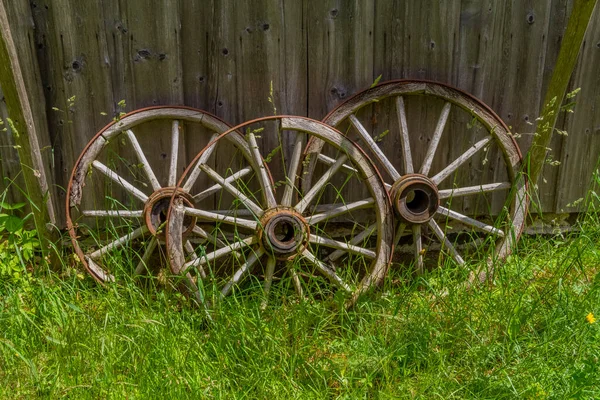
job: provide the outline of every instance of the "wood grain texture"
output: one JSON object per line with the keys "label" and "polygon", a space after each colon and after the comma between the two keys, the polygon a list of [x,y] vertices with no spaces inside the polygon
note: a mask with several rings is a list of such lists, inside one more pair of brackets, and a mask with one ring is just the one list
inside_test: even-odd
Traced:
{"label": "wood grain texture", "polygon": [[[26,84],[33,94],[31,102],[39,129],[43,157],[50,170],[50,184],[57,188],[57,204],[62,204],[69,172],[86,143],[119,112],[151,105],[183,104],[204,109],[232,124],[273,113],[273,104],[268,101],[271,80],[277,113],[323,118],[333,107],[369,85],[381,74],[382,79],[421,78],[438,80],[474,94],[492,107],[512,130],[523,135],[519,142],[523,154],[528,150],[550,74],[554,67],[573,0],[549,0],[530,2],[503,0],[485,2],[469,0],[403,2],[392,0],[365,1],[315,0],[199,1],[101,0],[94,3],[72,0],[4,0],[16,38],[19,56],[31,77]],[[585,195],[594,162],[590,160],[598,153],[598,35],[600,13],[596,10],[570,87],[582,87],[575,114],[559,120],[557,128],[569,130],[569,137],[554,137],[550,146],[561,166],[544,169],[540,186],[542,211],[574,211],[565,205]],[[410,133],[414,160],[422,160],[435,129],[436,109],[425,109],[433,123],[420,122]],[[184,128],[185,145],[180,148],[178,167],[182,169],[201,147]],[[168,134],[155,142],[152,163],[168,166],[169,158],[162,160],[160,154],[169,154],[170,142]],[[2,171],[11,175],[18,162],[16,152],[7,147],[0,147]],[[295,139],[291,135],[283,147],[288,157]],[[458,156],[458,150],[447,149],[446,161]],[[0,146],[12,145],[7,135],[0,135]],[[377,110],[381,126],[385,115],[395,110]],[[125,99],[125,110],[116,105]],[[20,195],[11,193],[16,202]]]}
{"label": "wood grain texture", "polygon": [[49,243],[53,241],[56,233],[51,226],[56,224],[54,206],[49,191],[46,167],[41,156],[38,136],[40,136],[36,128],[39,122],[34,116],[32,105],[36,103],[34,95],[30,100],[30,94],[25,81],[30,78],[31,68],[21,68],[22,61],[17,53],[17,44],[14,38],[15,34],[10,26],[7,12],[4,4],[0,2],[0,59],[4,60],[0,66],[0,83],[4,88],[4,95],[8,116],[5,129],[11,133],[14,139],[14,147],[17,151],[25,187],[20,189],[26,191],[33,215],[35,227],[43,242],[41,247],[42,255],[46,255]]}

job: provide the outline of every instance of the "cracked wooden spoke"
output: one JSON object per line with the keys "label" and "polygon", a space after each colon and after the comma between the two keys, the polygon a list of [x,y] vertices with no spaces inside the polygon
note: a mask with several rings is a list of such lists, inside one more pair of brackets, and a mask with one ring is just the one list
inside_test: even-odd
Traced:
{"label": "cracked wooden spoke", "polygon": [[195,166],[192,170],[184,185],[183,186],[183,190],[186,192],[190,192],[194,184],[198,178],[201,172],[200,165],[206,164],[208,160],[213,153],[217,146],[217,142],[215,141],[219,135],[218,133],[214,133],[209,140],[209,144],[213,143],[203,154],[199,159]]}
{"label": "cracked wooden spoke", "polygon": [[491,192],[510,189],[513,185],[509,182],[503,182],[499,183],[496,183],[473,186],[451,189],[440,190],[438,193],[440,199],[444,199],[449,198],[465,196],[474,194],[478,194]]}
{"label": "cracked wooden spoke", "polygon": [[230,183],[227,182],[225,178],[224,178],[206,164],[200,165],[200,167],[208,176],[222,186],[226,190],[235,197],[248,209],[256,215],[254,216],[261,217],[264,213],[261,207],[259,206],[239,190]]}
{"label": "cracked wooden spoke", "polygon": [[94,160],[92,164],[94,168],[95,168],[103,174],[112,180],[124,189],[137,198],[143,202],[145,202],[148,200],[148,196],[135,187],[130,183],[115,172],[97,160]]}
{"label": "cracked wooden spoke", "polygon": [[432,180],[437,186],[445,179],[457,170],[460,166],[466,162],[475,154],[489,143],[492,138],[490,135],[475,144],[444,169],[432,178]]}
{"label": "cracked wooden spoke", "polygon": [[[405,174],[410,174],[414,172],[412,157],[411,153],[409,135],[406,118],[405,108],[404,104],[404,100],[402,96],[398,96],[396,99],[396,108],[399,124],[401,138],[403,157],[404,168]],[[394,181],[398,179],[393,176]]]}
{"label": "cracked wooden spoke", "polygon": [[228,294],[231,290],[233,286],[238,284],[242,278],[250,269],[260,258],[264,253],[264,249],[260,248],[255,251],[251,252],[246,261],[242,265],[234,274],[221,291],[220,297],[222,298]]}
{"label": "cracked wooden spoke", "polygon": [[130,233],[119,238],[93,252],[87,255],[89,258],[95,261],[99,259],[108,252],[124,245],[148,232],[148,228],[145,226],[141,226]]}
{"label": "cracked wooden spoke", "polygon": [[303,213],[306,208],[314,199],[318,194],[331,179],[336,172],[340,169],[343,164],[348,158],[346,155],[341,155],[334,164],[329,167],[329,168],[320,178],[314,185],[295,206],[295,210],[299,213]]}
{"label": "cracked wooden spoke", "polygon": [[185,207],[185,214],[188,215],[198,217],[198,218],[210,221],[225,223],[232,225],[235,225],[254,230],[257,226],[257,222],[249,220],[233,217],[193,208]]}
{"label": "cracked wooden spoke", "polygon": [[150,182],[152,187],[155,191],[161,188],[161,186],[152,169],[135,135],[132,130],[127,130],[126,134],[129,140],[132,145],[137,158],[142,165],[142,167],[146,175]]}
{"label": "cracked wooden spoke", "polygon": [[439,207],[437,212],[450,218],[461,222],[472,227],[478,228],[486,232],[502,237],[506,236],[503,231],[494,227],[459,213],[443,207]]}
{"label": "cracked wooden spoke", "polygon": [[374,251],[364,248],[347,243],[345,243],[324,237],[315,234],[311,234],[309,238],[309,242],[314,244],[321,245],[332,248],[345,251],[346,252],[364,256],[370,259],[374,259],[376,257],[376,253]]}
{"label": "cracked wooden spoke", "polygon": [[179,129],[180,129],[178,120],[174,120],[172,123],[171,149],[171,157],[170,162],[168,182],[168,186],[171,187],[175,186],[176,182],[177,174],[177,166],[179,146],[179,138],[180,134]]}
{"label": "cracked wooden spoke", "polygon": [[81,215],[88,217],[98,217],[121,218],[141,218],[143,215],[143,210],[133,210],[135,211],[129,210],[84,210]]}
{"label": "cracked wooden spoke", "polygon": [[421,168],[420,173],[424,175],[428,175],[430,171],[431,165],[447,121],[451,107],[451,103],[446,102],[443,108],[441,113],[436,127],[426,154]]}
{"label": "cracked wooden spoke", "polygon": [[456,249],[448,239],[437,223],[431,218],[428,223],[428,224],[442,244],[442,246],[447,248],[454,260],[460,265],[464,265],[464,261]]}
{"label": "cracked wooden spoke", "polygon": [[363,125],[359,121],[353,113],[348,117],[352,125],[360,135],[361,139],[367,144],[369,148],[373,153],[378,161],[382,164],[388,173],[394,181],[398,180],[401,176],[396,169],[392,164],[387,158],[374,140]]}
{"label": "cracked wooden spoke", "polygon": [[354,202],[339,206],[334,206],[330,209],[324,212],[317,214],[312,215],[306,219],[308,223],[313,225],[318,223],[324,220],[330,219],[353,211],[370,207],[374,204],[374,198],[369,198]]}

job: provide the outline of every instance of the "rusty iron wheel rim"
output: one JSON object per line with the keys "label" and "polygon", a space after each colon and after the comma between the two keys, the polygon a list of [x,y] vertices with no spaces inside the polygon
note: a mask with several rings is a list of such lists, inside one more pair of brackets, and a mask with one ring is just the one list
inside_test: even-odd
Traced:
{"label": "rusty iron wheel rim", "polygon": [[[266,303],[272,282],[279,282],[281,278],[274,280],[274,271],[282,270],[298,296],[304,298],[307,286],[315,276],[302,266],[311,265],[331,287],[346,293],[347,306],[352,305],[361,294],[382,281],[390,262],[393,227],[385,223],[393,212],[390,199],[376,170],[361,149],[334,129],[318,121],[303,117],[289,116],[277,116],[261,118],[243,123],[222,134],[214,143],[225,138],[234,131],[246,132],[245,139],[248,143],[241,151],[240,163],[233,167],[217,171],[207,165],[198,167],[216,182],[222,182],[222,191],[235,198],[227,204],[218,204],[222,214],[212,213],[200,208],[190,209],[174,198],[169,211],[167,233],[167,248],[172,272],[185,280],[190,293],[199,302],[210,307],[244,283],[243,279],[248,276],[261,279]],[[332,150],[338,149],[340,160],[348,159],[355,169],[353,173],[338,168],[326,170],[311,191],[300,192],[305,162],[310,153],[305,141],[297,132],[322,138]],[[186,257],[181,238],[182,220],[186,215],[196,216],[200,224],[212,220],[214,230],[228,246],[206,249],[202,259]],[[352,213],[356,209],[373,219],[375,226],[363,230],[365,247],[331,239],[322,227],[343,213]],[[330,204],[320,197],[326,188],[342,186],[348,181],[359,182],[373,194],[372,198],[348,205]],[[286,143],[287,137],[296,141],[291,156],[281,156],[284,167],[281,174],[291,174],[278,180],[273,178],[272,152],[258,144],[254,132],[260,132],[261,139],[269,140],[267,134],[276,143]],[[336,271],[335,263],[351,256],[365,260],[366,269],[358,278],[346,271]],[[240,171],[252,168],[254,181],[233,179]],[[276,230],[279,223],[288,224],[288,230],[279,244]],[[183,181],[197,160],[201,159],[212,143],[199,153],[181,178]],[[274,124],[277,135],[267,128],[254,129],[263,125]],[[244,187],[253,187],[254,182],[261,188],[255,191],[244,191]],[[222,277],[213,271],[218,269],[229,271]],[[358,281],[343,281],[348,276],[356,277]],[[265,270],[263,274],[252,272],[261,267]],[[335,178],[342,175],[346,177],[339,182]],[[229,186],[225,182],[236,183]]]}
{"label": "rusty iron wheel rim", "polygon": [[[381,83],[354,95],[331,111],[322,121],[335,127],[348,126],[348,129],[367,132],[367,123],[361,122],[356,116],[363,107],[373,104],[375,109],[383,101],[390,101],[390,109],[395,108],[395,115],[390,117],[390,122],[394,117],[399,131],[403,165],[393,165],[382,152],[377,152],[375,141],[364,138],[369,134],[357,133],[363,140],[359,143],[370,155],[378,167],[385,171],[386,176],[391,174],[390,170],[396,168],[397,177],[385,185],[393,196],[398,196],[398,191],[394,189],[394,185],[402,176],[419,173],[432,181],[436,181],[430,172],[431,162],[435,155],[436,143],[432,155],[426,154],[424,159],[429,163],[424,174],[417,166],[409,165],[412,161],[405,151],[413,141],[410,136],[411,127],[406,124],[406,111],[404,100],[413,96],[421,96],[427,99],[432,98],[445,102],[444,108],[439,116],[438,127],[441,122],[441,129],[439,135],[434,131],[434,136],[439,141],[451,110],[469,113],[475,121],[487,130],[490,138],[489,143],[497,146],[502,154],[508,177],[508,182],[481,184],[481,191],[509,190],[506,207],[508,215],[504,222],[506,230],[501,232],[492,226],[466,218],[462,219],[470,224],[477,224],[475,229],[497,237],[496,243],[485,263],[487,270],[493,272],[493,264],[509,255],[523,230],[529,202],[526,179],[521,172],[522,168],[522,157],[519,148],[505,123],[485,104],[471,95],[448,85],[436,82],[423,80],[397,80]],[[413,258],[417,273],[423,272],[423,260],[426,249],[423,244],[423,235],[422,228],[433,232],[433,237],[440,242],[439,247],[460,265],[465,263],[457,250],[452,246],[443,228],[432,218],[425,223],[415,223],[398,215],[395,241],[396,245],[407,230],[412,230],[413,242]],[[436,210],[435,216],[450,221],[462,218],[461,214],[440,205]],[[449,198],[449,190],[442,190],[438,188],[437,194],[442,201]],[[468,196],[476,191],[465,189],[461,192],[450,193],[450,196]],[[313,148],[317,151],[321,145],[318,140],[311,139]],[[487,278],[487,273],[483,273],[479,279]],[[478,143],[479,148],[485,148],[485,144]],[[378,118],[373,114],[373,121]],[[408,131],[404,138],[403,131]],[[439,182],[432,182],[437,187]],[[399,209],[396,203],[394,208]]]}
{"label": "rusty iron wheel rim", "polygon": [[[126,133],[125,131],[145,123],[151,123],[155,120],[178,120],[187,123],[202,123],[208,130],[211,125],[216,133],[220,133],[231,128],[228,124],[213,115],[202,110],[181,106],[156,106],[135,110],[108,124],[97,133],[87,144],[77,159],[67,186],[66,199],[66,222],[71,241],[76,258],[93,278],[101,284],[116,280],[110,270],[97,261],[90,259],[89,254],[80,242],[80,234],[81,224],[74,219],[79,210],[81,199],[84,194],[88,171],[92,171],[93,163],[109,141]],[[150,232],[152,224],[147,222],[152,210],[146,211],[146,207],[151,198],[164,194],[166,188],[162,187],[147,196],[147,200],[139,207],[140,211],[136,217],[143,221],[141,226],[148,236],[149,241],[157,240],[155,244],[147,243],[143,236],[130,239],[131,241],[141,239],[147,246],[158,246],[159,240],[164,241],[164,234],[156,236]],[[190,202],[190,196],[180,191],[180,195]],[[141,258],[149,258],[153,254],[142,254]],[[167,197],[169,203],[172,196]]]}

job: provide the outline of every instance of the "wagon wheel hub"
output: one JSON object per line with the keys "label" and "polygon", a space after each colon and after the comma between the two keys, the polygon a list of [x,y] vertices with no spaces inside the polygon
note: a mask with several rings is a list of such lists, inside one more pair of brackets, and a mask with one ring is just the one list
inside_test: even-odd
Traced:
{"label": "wagon wheel hub", "polygon": [[[143,213],[144,220],[149,231],[153,235],[165,239],[164,226],[167,220],[167,216],[170,203],[172,196],[176,191],[178,197],[182,198],[186,207],[194,207],[193,198],[187,193],[179,188],[169,187],[165,187],[155,191],[152,195],[150,195],[144,206]],[[197,220],[193,217],[187,216],[184,220],[184,235],[190,234]]]}
{"label": "wagon wheel hub", "polygon": [[439,195],[437,187],[433,181],[424,175],[418,174],[408,174],[403,176],[395,182],[391,189],[391,193],[394,204],[395,211],[402,220],[410,224],[422,224],[428,222],[434,215],[439,207]]}
{"label": "wagon wheel hub", "polygon": [[258,228],[257,234],[263,247],[269,253],[279,260],[288,260],[293,258],[304,250],[307,246],[310,233],[309,225],[301,215],[292,209],[284,209],[278,208],[266,212],[262,218]]}

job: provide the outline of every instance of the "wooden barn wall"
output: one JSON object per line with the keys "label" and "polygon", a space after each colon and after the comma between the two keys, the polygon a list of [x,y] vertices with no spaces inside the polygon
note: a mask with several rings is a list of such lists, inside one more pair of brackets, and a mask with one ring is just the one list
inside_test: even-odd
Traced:
{"label": "wooden barn wall", "polygon": [[[121,110],[117,104],[125,99],[127,111],[151,105],[181,104],[204,109],[233,124],[273,113],[273,106],[268,102],[269,86],[272,81],[278,112],[323,118],[327,112],[357,91],[368,87],[380,74],[383,80],[406,78],[431,79],[447,83],[472,93],[491,106],[520,137],[519,142],[523,155],[527,150],[570,11],[572,0],[458,0],[446,1],[354,0],[257,0],[247,1],[225,0],[4,0],[10,14],[37,115],[44,127],[40,138],[53,181],[58,209],[64,209],[64,194],[71,169],[88,140]],[[584,196],[600,151],[600,9],[596,9],[570,87],[582,87],[574,113],[561,117],[558,128],[568,131],[568,136],[554,135],[551,156],[562,164],[545,168],[540,193],[544,212],[577,211],[567,205]],[[9,130],[0,133],[0,166],[3,176],[15,177],[19,169]],[[156,155],[169,149],[156,148]],[[0,114],[5,117],[5,110],[0,103]],[[19,197],[13,190],[11,200]]]}

